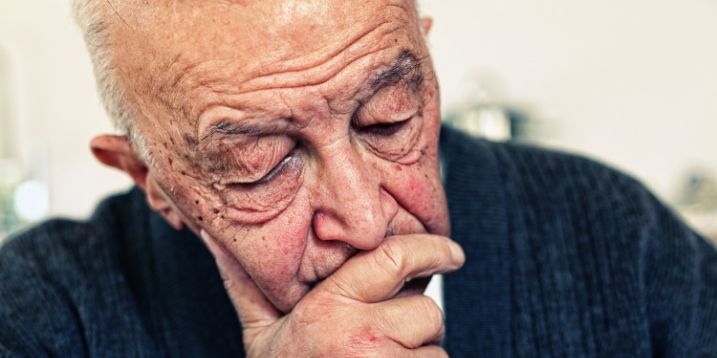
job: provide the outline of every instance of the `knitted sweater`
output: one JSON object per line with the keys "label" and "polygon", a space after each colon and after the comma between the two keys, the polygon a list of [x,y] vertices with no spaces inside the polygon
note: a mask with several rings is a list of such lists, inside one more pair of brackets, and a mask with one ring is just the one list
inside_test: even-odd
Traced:
{"label": "knitted sweater", "polygon": [[[500,144],[477,140],[446,127],[441,133],[441,154],[453,236],[466,250],[467,264],[456,273],[445,275],[443,287],[447,334],[443,344],[451,356],[630,357],[717,357],[717,254],[714,248],[684,225],[637,182],[627,176],[584,158],[513,144]],[[190,231],[174,232],[160,217],[149,210],[141,191],[136,190],[104,200],[88,221],[51,220],[8,240],[0,251],[0,356],[123,357],[185,356],[190,357],[243,357],[239,322],[226,295],[210,254]]]}

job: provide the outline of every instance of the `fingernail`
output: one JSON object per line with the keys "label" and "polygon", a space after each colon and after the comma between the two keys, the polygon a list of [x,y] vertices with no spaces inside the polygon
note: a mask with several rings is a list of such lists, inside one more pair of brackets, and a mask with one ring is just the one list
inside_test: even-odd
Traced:
{"label": "fingernail", "polygon": [[456,243],[452,241],[449,241],[449,247],[450,249],[453,262],[459,265],[463,265],[465,261],[465,255],[463,249]]}

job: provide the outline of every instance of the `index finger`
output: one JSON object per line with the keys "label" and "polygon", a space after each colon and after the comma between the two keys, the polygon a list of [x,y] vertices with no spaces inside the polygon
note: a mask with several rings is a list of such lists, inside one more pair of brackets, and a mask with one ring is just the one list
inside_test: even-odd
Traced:
{"label": "index finger", "polygon": [[453,271],[461,267],[465,260],[465,255],[459,245],[447,238],[435,235],[425,234],[413,234],[390,237],[374,250],[360,253],[348,260],[341,268],[319,285],[317,289],[349,298],[368,303],[380,302],[394,296],[406,282],[414,278]]}

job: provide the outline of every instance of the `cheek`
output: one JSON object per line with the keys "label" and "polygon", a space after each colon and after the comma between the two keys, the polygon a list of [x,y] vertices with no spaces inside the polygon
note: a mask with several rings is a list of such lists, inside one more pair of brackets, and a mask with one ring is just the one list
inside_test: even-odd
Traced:
{"label": "cheek", "polygon": [[215,237],[226,244],[255,282],[272,302],[280,308],[293,306],[293,301],[297,300],[306,293],[307,288],[298,282],[297,274],[304,252],[310,226],[310,216],[306,218],[308,210],[300,205],[301,200],[296,200],[297,204],[289,206],[283,213],[271,221],[258,225],[240,227],[236,224],[229,224],[222,230],[216,233]]}
{"label": "cheek", "polygon": [[223,237],[224,241],[229,240],[229,246],[231,250],[244,266],[247,271],[265,291],[274,291],[280,288],[282,284],[292,279],[295,275],[303,250],[305,235],[301,228],[290,228],[285,226],[280,222],[266,225],[242,237],[235,237],[230,233],[225,233]]}
{"label": "cheek", "polygon": [[445,196],[437,167],[438,163],[435,159],[425,156],[422,160],[410,165],[391,164],[391,168],[384,178],[384,187],[396,200],[401,207],[421,222],[428,232],[445,236],[449,235],[449,226],[448,211]]}

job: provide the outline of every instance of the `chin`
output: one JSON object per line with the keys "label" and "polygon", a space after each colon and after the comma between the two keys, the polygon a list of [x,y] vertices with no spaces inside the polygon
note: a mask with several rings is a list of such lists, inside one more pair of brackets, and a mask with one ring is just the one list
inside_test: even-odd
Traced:
{"label": "chin", "polygon": [[310,291],[312,287],[306,284],[296,282],[286,285],[290,287],[284,292],[276,293],[271,294],[265,291],[265,295],[278,310],[286,314],[290,312]]}

